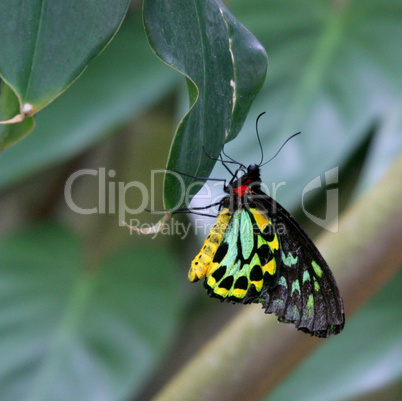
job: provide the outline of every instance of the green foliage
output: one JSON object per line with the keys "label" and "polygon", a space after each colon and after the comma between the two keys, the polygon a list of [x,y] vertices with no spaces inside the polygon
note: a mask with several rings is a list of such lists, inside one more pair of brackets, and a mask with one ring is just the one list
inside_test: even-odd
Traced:
{"label": "green foliage", "polygon": [[88,63],[100,52],[111,39],[120,25],[128,7],[129,0],[119,0],[112,3],[106,0],[83,2],[79,0],[45,2],[37,0],[22,4],[12,0],[2,1],[0,12],[0,72],[2,77],[15,91],[20,101],[21,106],[27,103],[33,106],[34,112],[38,111],[68,87],[84,69]]}
{"label": "green foliage", "polygon": [[[158,2],[144,1],[144,23],[150,45],[162,60],[186,75],[190,100],[190,110],[182,120],[179,125],[170,150],[168,169],[194,176],[208,177],[215,162],[206,156],[218,157],[224,143],[236,137],[242,126],[252,102],[264,82],[267,68],[267,56],[264,49],[253,35],[237,21],[220,1],[212,0],[197,0],[193,2],[162,1]],[[166,209],[185,207],[185,198],[182,199],[183,189],[175,177],[167,175],[164,188]],[[196,180],[184,176],[185,192]],[[189,193],[193,195],[200,189],[198,185]]]}
{"label": "green foliage", "polygon": [[[116,213],[78,215],[67,208],[63,188],[70,174],[82,168],[114,170],[116,177],[107,176],[107,182],[143,181],[149,189],[149,171],[166,166],[189,174],[208,175],[214,164],[203,152],[217,157],[223,143],[231,139],[224,151],[244,164],[259,162],[261,154],[255,133],[255,116],[266,110],[259,127],[266,161],[288,136],[302,130],[262,172],[265,183],[287,181],[278,191],[276,199],[293,212],[300,206],[303,188],[314,178],[335,167],[340,167],[339,193],[348,201],[378,182],[402,148],[398,95],[401,88],[399,50],[401,3],[397,0],[326,1],[322,0],[234,0],[225,3],[230,12],[218,1],[181,2],[167,0],[145,3],[145,24],[151,51],[141,20],[141,11],[134,2],[118,33],[100,56],[91,61],[113,37],[125,13],[127,2],[75,2],[68,13],[44,14],[42,29],[53,29],[55,35],[38,35],[38,52],[33,63],[30,30],[39,34],[38,4],[36,0],[24,9],[19,2],[3,1],[0,7],[0,72],[3,79],[0,97],[0,121],[13,117],[27,101],[39,109],[52,102],[35,116],[36,126],[31,135],[22,138],[34,128],[31,116],[18,124],[0,126],[0,166],[0,400],[105,400],[150,399],[190,354],[199,351],[233,312],[232,306],[209,300],[199,287],[183,283],[190,263],[200,246],[192,234],[183,241],[179,236],[141,237],[129,234]],[[316,351],[277,387],[266,400],[290,398],[347,400],[372,391],[370,366],[382,366],[385,380],[377,381],[377,389],[394,384],[402,374],[401,365],[392,353],[400,343],[396,291],[400,276],[355,316],[346,315],[345,331]],[[98,206],[98,176],[76,181],[72,195],[79,205]],[[177,184],[167,180],[164,186],[155,186],[155,193],[169,207],[176,203]],[[131,188],[126,199],[132,209],[141,202],[141,193]],[[246,119],[247,113],[264,80],[266,67],[265,50],[270,54],[269,74]],[[218,163],[211,176],[228,179],[228,172]],[[26,23],[27,14],[33,17],[22,29],[12,32],[13,22]],[[232,80],[235,84],[239,101],[233,109]],[[60,48],[56,33],[69,37]],[[187,77],[187,91],[179,86]],[[63,7],[72,2],[51,2]],[[152,50],[170,66],[158,61]],[[156,221],[153,215],[138,218]],[[79,11],[80,18],[74,19],[71,13]],[[176,118],[181,119],[175,135]],[[18,6],[19,13],[9,13]]]}
{"label": "green foliage", "polygon": [[177,324],[178,312],[181,308],[180,300],[176,295],[179,289],[175,266],[177,262],[172,256],[161,250],[157,253],[150,249],[122,249],[99,266],[85,259],[85,249],[77,236],[56,226],[41,225],[33,227],[11,237],[3,238],[0,247],[0,298],[2,306],[0,313],[0,353],[2,357],[0,368],[0,399],[5,400],[96,400],[99,393],[108,394],[108,399],[122,399],[141,384],[168,344]]}
{"label": "green foliage", "polygon": [[[389,118],[390,112],[398,106],[398,92],[402,87],[402,81],[398,72],[400,64],[397,57],[399,44],[396,38],[402,36],[402,26],[395,23],[395,15],[402,11],[400,2],[392,0],[382,1],[348,1],[342,2],[285,0],[280,2],[262,0],[253,1],[253,5],[240,0],[231,3],[231,10],[246,26],[250,27],[269,53],[270,65],[266,84],[255,101],[254,109],[235,145],[226,147],[229,154],[246,165],[260,159],[260,149],[255,138],[255,119],[260,111],[267,111],[260,124],[260,133],[263,137],[264,152],[267,159],[272,156],[284,141],[295,132],[302,131],[301,135],[290,142],[275,160],[264,168],[262,176],[265,181],[286,182],[286,187],[279,188],[280,200],[287,205],[300,205],[300,194],[307,183],[318,175],[336,166],[342,167],[368,136],[371,128]],[[394,158],[402,147],[402,141],[400,135],[394,147]],[[222,167],[212,173],[219,177],[226,173]],[[393,130],[397,132],[402,128],[399,121]],[[393,158],[387,160],[389,166]],[[380,150],[373,148],[374,153]]]}
{"label": "green foliage", "polygon": [[127,18],[115,38],[100,56],[91,63],[83,76],[75,82],[69,90],[53,102],[35,117],[37,125],[34,134],[29,136],[16,147],[9,148],[0,158],[0,188],[11,184],[41,169],[69,160],[104,137],[113,133],[113,129],[140,115],[148,107],[164,96],[177,80],[174,73],[156,60],[146,41],[143,30],[140,12]]}

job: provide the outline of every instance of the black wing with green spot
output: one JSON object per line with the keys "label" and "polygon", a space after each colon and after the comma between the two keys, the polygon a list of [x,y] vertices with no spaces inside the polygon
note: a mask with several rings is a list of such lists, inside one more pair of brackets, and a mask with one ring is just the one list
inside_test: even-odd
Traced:
{"label": "black wing with green spot", "polygon": [[273,313],[277,315],[280,322],[293,323],[298,329],[315,336],[322,337],[327,337],[332,334],[338,334],[343,330],[345,321],[343,302],[334,278],[327,264],[309,237],[297,222],[287,211],[271,198],[265,194],[261,193],[261,205],[273,221],[279,238],[281,255],[278,283],[276,287],[264,291],[261,295],[264,299],[263,303],[266,313]]}

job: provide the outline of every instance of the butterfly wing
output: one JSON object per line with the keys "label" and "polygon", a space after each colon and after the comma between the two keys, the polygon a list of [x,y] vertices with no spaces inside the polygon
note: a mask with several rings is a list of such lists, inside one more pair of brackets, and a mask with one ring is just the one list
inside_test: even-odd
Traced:
{"label": "butterfly wing", "polygon": [[255,209],[240,208],[232,213],[225,207],[218,217],[217,222],[211,230],[200,252],[193,261],[189,273],[189,281],[195,281],[205,276],[204,284],[210,296],[219,298],[223,301],[247,303],[261,301],[260,296],[261,292],[276,285],[278,274],[277,263],[280,254],[278,237],[273,226],[265,214],[261,214]]}
{"label": "butterfly wing", "polygon": [[244,205],[232,213],[227,207],[223,209],[199,253],[193,261],[189,273],[189,281],[196,281],[205,276],[204,285],[211,297],[216,297],[223,301],[248,303],[255,302],[263,303],[266,313],[275,313],[279,321],[294,324],[298,329],[319,337],[324,337],[341,332],[344,326],[344,316],[343,303],[333,275],[325,261],[311,240],[293,217],[275,201],[262,192],[257,196],[250,197],[249,205]]}
{"label": "butterfly wing", "polygon": [[273,221],[280,243],[280,274],[275,288],[267,288],[262,295],[265,299],[263,304],[267,313],[273,313],[277,315],[279,321],[294,324],[298,329],[315,336],[322,337],[327,337],[331,334],[339,334],[344,328],[344,311],[343,302],[333,275],[324,259],[311,240],[294,218],[279,204],[265,194],[261,194],[261,200],[257,203]]}

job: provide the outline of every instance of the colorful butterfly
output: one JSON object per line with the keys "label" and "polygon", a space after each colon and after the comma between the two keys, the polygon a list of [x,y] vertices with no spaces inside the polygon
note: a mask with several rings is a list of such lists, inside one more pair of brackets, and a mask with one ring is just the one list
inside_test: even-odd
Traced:
{"label": "colorful butterfly", "polygon": [[[274,313],[280,322],[293,323],[297,329],[318,337],[327,337],[332,334],[338,334],[343,330],[345,321],[343,302],[333,275],[324,259],[312,241],[293,217],[278,203],[261,190],[260,165],[252,164],[247,168],[239,163],[240,167],[223,190],[228,194],[219,203],[219,212],[217,220],[206,239],[199,253],[192,262],[187,278],[193,283],[205,277],[204,285],[209,295],[232,303],[262,303],[266,313]],[[243,171],[243,175],[237,178],[239,171]]]}

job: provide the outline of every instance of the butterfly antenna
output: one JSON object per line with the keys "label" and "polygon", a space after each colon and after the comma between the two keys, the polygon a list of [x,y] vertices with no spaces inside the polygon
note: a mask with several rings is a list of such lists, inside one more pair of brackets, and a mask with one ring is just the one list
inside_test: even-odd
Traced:
{"label": "butterfly antenna", "polygon": [[[235,160],[226,153],[225,154],[224,147],[222,147],[222,154],[226,156],[231,162],[237,164],[242,167],[246,167],[243,164]],[[228,162],[227,160],[226,162]]]}
{"label": "butterfly antenna", "polygon": [[256,122],[256,132],[260,148],[261,152],[261,160],[259,164],[259,166],[261,166],[263,161],[264,154],[263,153],[263,149],[260,137],[258,130],[258,125],[259,119],[267,112],[263,112],[257,117]]}
{"label": "butterfly antenna", "polygon": [[225,163],[237,164],[242,166],[242,164],[234,160],[225,154],[222,148],[222,153],[230,159],[231,160],[223,160],[222,155],[221,157],[221,153],[218,158],[215,158],[209,155],[206,151],[204,146],[203,145],[203,150],[206,156],[210,159],[214,161],[218,161],[224,164]]}
{"label": "butterfly antenna", "polygon": [[233,164],[237,164],[242,166],[239,162],[235,161],[228,160],[224,161],[221,155],[219,155],[219,158],[215,158],[211,156],[205,151],[205,147],[203,145],[203,150],[206,156],[212,160],[221,162],[222,164],[229,173],[233,176],[234,176],[234,174],[229,168],[226,164],[227,163]]}
{"label": "butterfly antenna", "polygon": [[259,166],[261,167],[273,160],[280,152],[282,149],[286,144],[289,141],[296,136],[302,133],[300,132],[298,132],[289,137],[282,145],[273,157],[263,164]]}
{"label": "butterfly antenna", "polygon": [[215,158],[209,155],[206,150],[204,144],[202,148],[204,153],[209,159],[210,159],[214,161],[222,161],[221,157],[219,154],[219,158]]}

